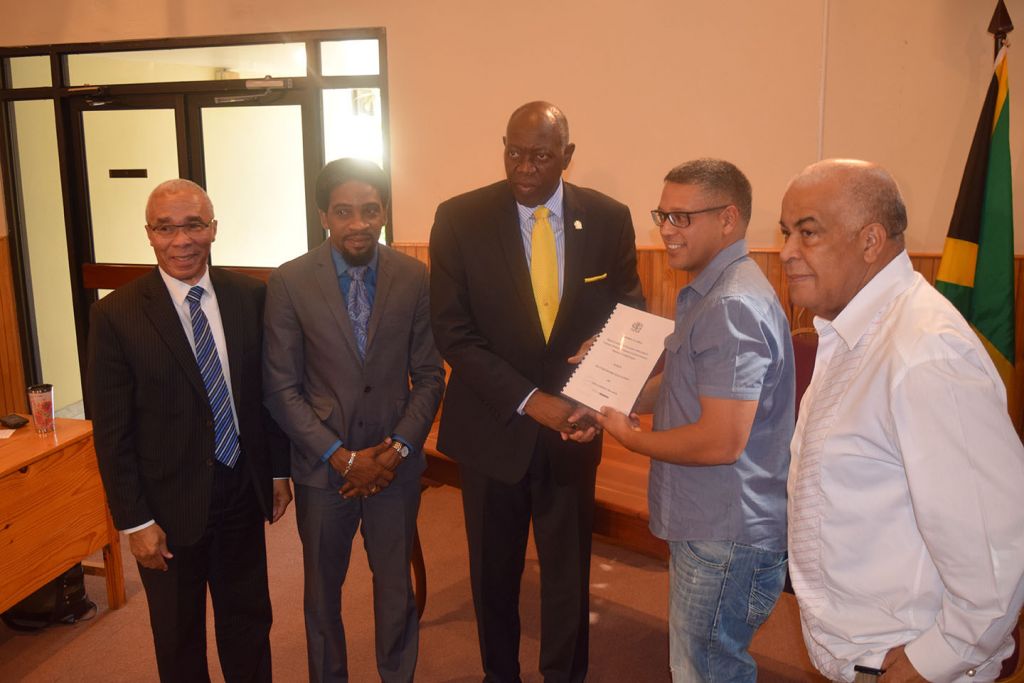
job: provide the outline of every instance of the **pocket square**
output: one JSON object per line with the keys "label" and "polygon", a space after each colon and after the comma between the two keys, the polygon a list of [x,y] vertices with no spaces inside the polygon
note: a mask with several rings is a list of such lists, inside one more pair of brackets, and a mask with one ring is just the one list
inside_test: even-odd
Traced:
{"label": "pocket square", "polygon": [[584,278],[584,283],[587,284],[603,280],[607,278],[607,273],[602,273],[602,274]]}

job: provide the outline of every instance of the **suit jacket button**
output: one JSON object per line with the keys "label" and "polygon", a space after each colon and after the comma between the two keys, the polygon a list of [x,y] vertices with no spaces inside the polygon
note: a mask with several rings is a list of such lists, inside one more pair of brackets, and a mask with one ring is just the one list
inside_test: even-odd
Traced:
{"label": "suit jacket button", "polygon": [[370,393],[372,389],[372,387],[368,385],[364,387],[364,393]]}
{"label": "suit jacket button", "polygon": [[206,462],[207,466],[212,467],[214,463],[213,459],[208,459]]}
{"label": "suit jacket button", "polygon": [[207,420],[206,422],[206,426],[209,428],[213,428],[214,424],[213,420]]}

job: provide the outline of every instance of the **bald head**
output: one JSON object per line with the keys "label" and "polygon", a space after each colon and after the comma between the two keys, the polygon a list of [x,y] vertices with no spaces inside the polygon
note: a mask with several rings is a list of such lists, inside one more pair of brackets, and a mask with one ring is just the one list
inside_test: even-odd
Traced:
{"label": "bald head", "polygon": [[545,101],[533,101],[520,106],[511,114],[507,126],[506,134],[515,126],[527,126],[531,128],[550,128],[557,131],[560,144],[563,148],[570,143],[568,122],[564,114],[557,106]]}
{"label": "bald head", "polygon": [[513,112],[508,121],[504,142],[504,164],[511,191],[519,204],[532,208],[544,203],[553,196],[559,185],[562,173],[570,163],[575,147],[569,140],[568,123],[563,113],[555,106],[547,102],[535,101],[522,105]]}
{"label": "bald head", "polygon": [[159,200],[175,195],[199,198],[200,206],[203,214],[202,218],[206,223],[213,219],[214,213],[212,202],[204,189],[193,181],[179,178],[165,181],[156,186],[151,192],[147,201],[146,210],[146,219],[149,224],[155,224],[159,218],[154,212],[161,202]]}
{"label": "bald head", "polygon": [[833,203],[845,218],[849,229],[855,230],[872,223],[878,223],[883,226],[888,237],[902,243],[907,224],[907,213],[898,185],[890,173],[880,166],[866,161],[850,159],[827,159],[810,165],[794,178],[790,185],[790,189],[804,189],[815,185],[823,190],[823,199]]}

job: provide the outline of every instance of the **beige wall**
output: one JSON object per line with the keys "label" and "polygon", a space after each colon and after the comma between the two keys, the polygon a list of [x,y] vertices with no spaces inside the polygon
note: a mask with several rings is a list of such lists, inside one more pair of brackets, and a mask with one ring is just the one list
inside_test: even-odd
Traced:
{"label": "beige wall", "polygon": [[[578,151],[568,178],[601,189],[631,205],[641,245],[657,243],[645,212],[657,202],[662,174],[675,163],[701,154],[733,159],[750,175],[756,192],[751,241],[754,246],[775,246],[779,200],[789,177],[820,154],[867,157],[887,164],[904,186],[911,207],[911,250],[939,251],[991,69],[991,39],[985,32],[995,2],[952,0],[635,0],[627,2],[525,0],[500,5],[472,0],[296,0],[286,3],[276,0],[179,0],[23,3],[19,0],[0,0],[0,15],[18,19],[0,24],[0,44],[11,45],[378,26],[388,31],[396,239],[425,242],[438,200],[501,177],[500,136],[509,110],[527,99],[550,98],[568,113]],[[1011,60],[1012,141],[1019,151],[1024,80]],[[1024,0],[1007,0],[1011,15],[1024,22]],[[1018,245],[1024,231],[1023,201],[1017,204]],[[1024,179],[1019,153],[1014,155],[1015,178]]]}

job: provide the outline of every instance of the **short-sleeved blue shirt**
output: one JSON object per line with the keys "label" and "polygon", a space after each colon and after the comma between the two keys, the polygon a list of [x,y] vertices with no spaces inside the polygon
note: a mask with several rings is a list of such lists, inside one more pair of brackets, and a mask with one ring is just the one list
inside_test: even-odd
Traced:
{"label": "short-sleeved blue shirt", "polygon": [[670,541],[705,540],[732,541],[773,551],[786,550],[786,484],[790,455],[789,447],[794,427],[795,376],[791,332],[777,296],[758,266],[748,256],[744,239],[722,250],[677,297],[674,332],[666,340],[666,365],[654,417],[654,430],[661,431],[698,421],[701,397],[759,401],[747,446],[734,464],[714,466],[682,466],[652,460],[649,483],[650,530],[657,536]]}

